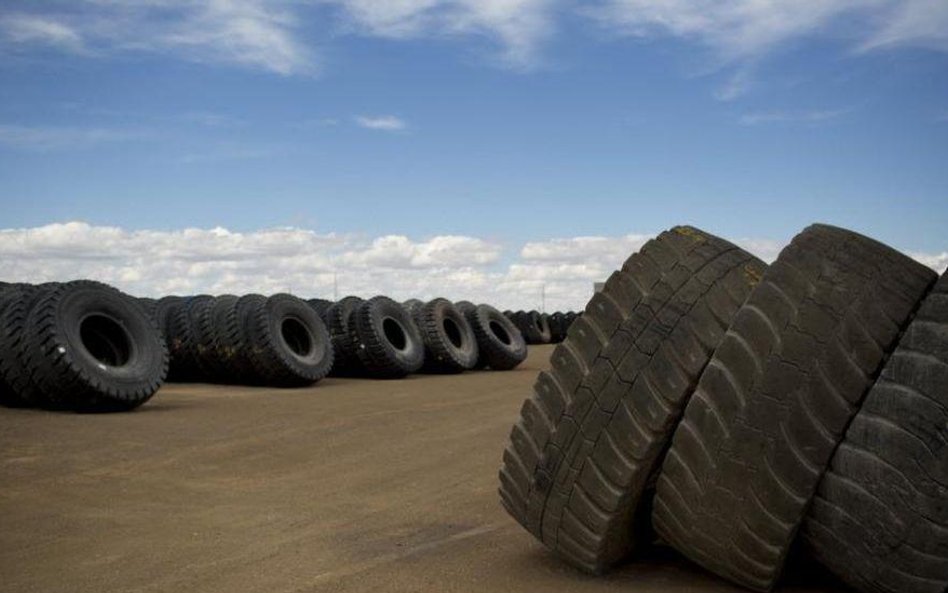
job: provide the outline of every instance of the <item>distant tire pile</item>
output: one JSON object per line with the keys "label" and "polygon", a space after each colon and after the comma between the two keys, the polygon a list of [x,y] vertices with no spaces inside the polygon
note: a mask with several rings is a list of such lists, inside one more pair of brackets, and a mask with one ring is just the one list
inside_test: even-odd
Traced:
{"label": "distant tire pile", "polygon": [[168,352],[152,319],[137,300],[101,283],[81,280],[71,282],[36,285],[8,284],[0,288],[0,403],[12,407],[31,407],[88,412],[125,411],[141,405],[154,395],[164,380],[168,369]]}
{"label": "distant tire pile", "polygon": [[527,312],[523,311],[505,311],[504,315],[518,328],[528,344],[536,344],[559,343],[565,339],[569,328],[580,315],[574,312],[557,312],[550,314],[542,313],[532,310]]}
{"label": "distant tire pile", "polygon": [[691,227],[675,227],[648,243],[605,283],[553,353],[550,370],[541,373],[512,430],[500,473],[500,501],[515,519],[568,562],[585,571],[599,574],[658,537],[707,569],[745,587],[766,592],[774,587],[798,534],[808,550],[840,578],[864,592],[944,593],[948,584],[948,277],[942,277],[887,246],[843,229],[816,224],[801,232],[769,268],[733,244]]}

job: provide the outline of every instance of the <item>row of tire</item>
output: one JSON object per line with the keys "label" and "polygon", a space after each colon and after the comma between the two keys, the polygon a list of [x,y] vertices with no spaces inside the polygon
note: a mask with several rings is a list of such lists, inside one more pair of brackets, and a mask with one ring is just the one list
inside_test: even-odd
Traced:
{"label": "row of tire", "polygon": [[35,407],[84,411],[117,411],[133,409],[149,400],[165,380],[288,386],[310,385],[329,374],[386,378],[401,377],[413,372],[454,373],[475,368],[512,369],[526,358],[526,344],[517,327],[492,306],[461,303],[459,307],[444,299],[400,305],[383,295],[367,300],[349,296],[336,303],[316,300],[308,302],[289,294],[170,297],[159,299],[137,299],[99,282],[81,280],[37,285],[0,283],[0,404],[13,407]]}
{"label": "row of tire", "polygon": [[445,298],[400,304],[383,295],[366,300],[351,295],[336,302],[317,299],[307,301],[285,294],[268,297],[252,294],[244,295],[169,297],[146,303],[167,342],[171,356],[169,380],[295,386],[312,384],[327,375],[397,378],[416,372],[456,373],[475,368],[512,369],[526,358],[526,345],[518,329],[491,306],[466,303],[456,306]]}
{"label": "row of tire", "polygon": [[575,567],[597,574],[656,541],[664,542],[712,572],[753,590],[768,591],[777,584],[791,548],[807,551],[846,583],[864,592],[943,593],[948,589],[948,280],[889,247],[845,229],[816,224],[802,231],[769,267],[733,244],[692,227],[675,227],[648,243],[607,280],[551,356],[551,370],[541,373],[513,428],[500,471],[500,496],[505,509],[530,532]]}
{"label": "row of tire", "polygon": [[504,311],[504,315],[518,328],[528,344],[536,344],[559,343],[563,341],[571,324],[575,321],[579,314],[573,311],[563,312],[557,312],[550,314],[542,313],[532,310],[527,312],[523,311]]}

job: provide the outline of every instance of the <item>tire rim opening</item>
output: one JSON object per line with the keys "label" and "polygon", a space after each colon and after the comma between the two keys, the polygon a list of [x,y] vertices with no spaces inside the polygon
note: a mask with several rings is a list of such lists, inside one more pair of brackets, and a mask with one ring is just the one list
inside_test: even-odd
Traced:
{"label": "tire rim opening", "polygon": [[456,348],[461,348],[463,344],[463,337],[460,328],[454,320],[446,317],[443,322],[443,329],[450,343]]}
{"label": "tire rim opening", "polygon": [[112,318],[104,315],[93,314],[86,317],[81,321],[79,331],[82,345],[93,358],[100,363],[108,366],[119,367],[126,365],[132,357],[132,342],[126,329]]}
{"label": "tire rim opening", "polygon": [[407,336],[401,324],[393,318],[388,317],[383,320],[382,327],[385,338],[394,348],[401,351],[406,349],[408,344]]}
{"label": "tire rim opening", "polygon": [[314,340],[308,328],[300,321],[294,318],[288,318],[283,320],[281,327],[281,334],[284,341],[292,352],[296,355],[302,357],[306,357],[312,353]]}
{"label": "tire rim opening", "polygon": [[498,338],[502,343],[506,345],[511,345],[512,341],[508,332],[501,324],[496,321],[492,321],[489,323],[489,327],[494,336]]}

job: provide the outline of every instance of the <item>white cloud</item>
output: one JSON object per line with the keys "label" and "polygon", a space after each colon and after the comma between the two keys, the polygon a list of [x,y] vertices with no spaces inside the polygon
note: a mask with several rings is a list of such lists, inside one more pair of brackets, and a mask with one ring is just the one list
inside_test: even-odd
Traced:
{"label": "white cloud", "polygon": [[754,58],[780,45],[801,37],[833,34],[832,27],[844,18],[859,25],[862,37],[858,42],[860,50],[886,46],[919,46],[948,50],[948,4],[940,0],[620,0],[604,0],[591,14],[606,26],[641,38],[664,34],[695,40],[712,48],[725,60]]}
{"label": "white cloud", "polygon": [[128,52],[169,53],[188,61],[233,64],[265,70],[284,75],[313,73],[317,68],[317,60],[307,45],[297,38],[298,19],[285,1],[249,0],[181,0],[147,0],[132,2],[120,0],[84,0],[78,10],[53,14],[13,13],[0,20],[0,40],[7,45],[42,44],[74,53],[106,54]]}
{"label": "white cloud", "polygon": [[397,39],[425,37],[451,37],[463,35],[483,35],[492,38],[502,46],[501,60],[508,65],[520,68],[528,68],[536,64],[538,48],[553,32],[552,11],[554,0],[393,0],[382,2],[375,0],[324,0],[341,7],[356,30],[367,34]]}
{"label": "white cloud", "polygon": [[940,253],[908,252],[909,255],[918,261],[940,273],[945,272],[948,267],[948,251],[944,251]]}
{"label": "white cloud", "polygon": [[366,129],[386,131],[400,131],[407,128],[407,123],[403,120],[393,115],[367,116],[361,115],[354,118],[357,125]]}
{"label": "white cloud", "polygon": [[739,121],[742,125],[751,126],[766,124],[795,123],[816,124],[837,119],[847,113],[849,109],[837,109],[835,110],[791,111],[779,111],[757,112],[745,114],[740,117]]}
{"label": "white cloud", "polygon": [[[165,231],[147,230],[131,231],[120,228],[73,222],[31,228],[0,230],[0,280],[38,282],[86,277],[108,282],[132,294],[155,296],[170,294],[273,292],[288,291],[303,297],[332,298],[334,281],[338,282],[339,296],[354,294],[365,297],[384,293],[398,300],[415,297],[429,299],[438,296],[492,303],[502,309],[539,308],[544,295],[547,311],[583,308],[591,295],[593,283],[605,279],[649,238],[648,234],[613,237],[581,237],[529,242],[506,258],[504,245],[476,237],[447,235],[418,240],[399,235],[368,238],[357,235],[315,232],[296,228],[276,228],[243,233],[220,228]],[[773,261],[784,244],[768,239],[746,239],[735,241],[766,261]],[[948,251],[939,254],[911,253],[917,260],[942,271],[948,264]]]}
{"label": "white cloud", "polygon": [[86,52],[86,48],[79,33],[72,28],[62,23],[40,16],[21,14],[13,14],[0,17],[0,39],[10,44],[40,45],[56,47],[78,53]]}
{"label": "white cloud", "polygon": [[148,132],[140,130],[88,127],[26,126],[0,124],[0,145],[20,150],[45,151],[66,149],[87,148],[107,143],[121,142],[146,137]]}

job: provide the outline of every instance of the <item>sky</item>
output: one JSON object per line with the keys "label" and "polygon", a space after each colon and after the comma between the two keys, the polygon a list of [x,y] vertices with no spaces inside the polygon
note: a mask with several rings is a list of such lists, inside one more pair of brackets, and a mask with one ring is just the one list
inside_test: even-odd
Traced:
{"label": "sky", "polygon": [[812,222],[831,223],[873,236],[941,271],[948,265],[948,7],[944,0],[87,0],[5,1],[0,8],[0,279],[36,282],[90,276],[140,295],[284,291],[329,298],[346,294],[465,298],[512,308],[580,309],[595,282],[604,278],[652,235],[684,222],[731,239],[770,262],[793,235]]}

